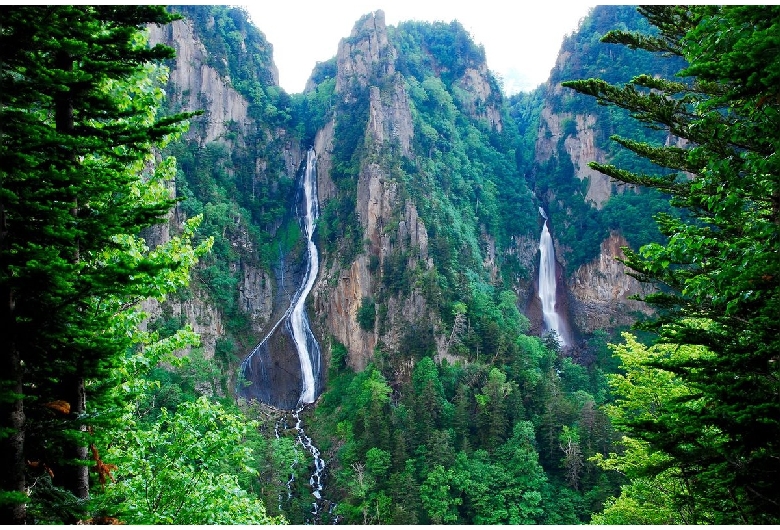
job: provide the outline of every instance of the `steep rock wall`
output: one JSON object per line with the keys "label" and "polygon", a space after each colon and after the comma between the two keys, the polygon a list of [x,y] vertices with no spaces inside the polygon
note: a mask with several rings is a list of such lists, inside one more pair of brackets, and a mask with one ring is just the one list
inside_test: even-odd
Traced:
{"label": "steep rock wall", "polygon": [[351,84],[356,83],[363,87],[368,86],[372,80],[382,77],[388,77],[395,73],[395,50],[389,45],[386,25],[383,11],[379,10],[363,17],[356,23],[349,37],[340,41],[337,53],[337,65],[336,92],[344,96],[348,95]]}
{"label": "steep rock wall", "polygon": [[[185,18],[162,27],[149,26],[149,39],[151,44],[163,43],[174,48],[177,56],[169,69],[169,81],[166,91],[168,108],[178,111],[203,110],[203,115],[194,118],[184,140],[202,147],[212,144],[223,144],[229,151],[238,146],[247,147],[249,136],[257,129],[268,129],[249,116],[249,103],[232,85],[229,76],[223,76],[212,65],[214,60],[226,60],[218,57],[211,57],[198,33],[209,28],[197,28],[193,21]],[[230,244],[241,257],[230,263],[229,268],[238,278],[235,294],[239,309],[249,317],[250,331],[259,339],[274,317],[286,308],[290,295],[277,289],[278,278],[289,266],[282,263],[275,272],[265,270],[252,259],[245,259],[260,252],[247,227],[248,220],[236,218]],[[195,278],[190,289],[193,295],[182,301],[174,301],[161,305],[154,301],[145,302],[145,307],[151,319],[171,315],[190,323],[200,336],[206,358],[213,356],[217,339],[225,335],[224,316],[207,291],[201,288]],[[285,175],[294,179],[303,157],[300,147],[283,130],[265,130],[260,141],[282,140],[282,157]],[[178,207],[170,217],[168,226],[159,227],[151,236],[158,244],[168,239],[170,233],[178,233],[184,219]],[[253,186],[275,185],[275,177],[268,172],[268,161],[261,156],[251,162],[254,169]],[[246,343],[251,343],[253,339],[247,337]],[[228,173],[233,173],[233,168],[227,168]],[[176,187],[171,183],[173,195]]]}
{"label": "steep rock wall", "polygon": [[[412,156],[413,123],[409,102],[401,76],[395,70],[394,63],[396,52],[388,41],[383,11],[378,11],[361,18],[349,37],[338,44],[336,93],[348,102],[353,86],[367,88],[369,96],[368,122],[364,139],[369,153],[363,160],[357,183],[356,213],[363,231],[364,251],[349,265],[343,267],[333,255],[329,257],[314,291],[314,309],[323,327],[348,349],[348,363],[356,370],[362,370],[371,359],[380,340],[386,348],[397,348],[405,324],[416,321],[429,312],[422,298],[416,290],[406,296],[393,296],[387,303],[386,323],[381,334],[377,320],[374,330],[367,331],[358,326],[357,315],[364,299],[376,295],[385,262],[392,253],[401,249],[413,249],[410,266],[428,263],[428,234],[414,204],[400,196],[397,182],[389,175],[386,168],[372,161],[371,155],[390,145],[395,145],[403,156]],[[334,125],[332,121],[316,134],[315,146],[318,156],[318,184],[320,201],[325,201],[337,193],[331,177]]]}
{"label": "steep rock wall", "polygon": [[[587,164],[592,161],[603,163],[607,159],[604,151],[598,148],[595,143],[596,132],[598,126],[595,116],[587,114],[559,113],[553,112],[549,106],[545,105],[540,115],[540,126],[535,149],[535,158],[537,163],[543,163],[550,159],[556,152],[558,142],[563,141],[565,152],[574,167],[576,177],[580,180],[587,180],[588,184],[585,200],[591,203],[597,208],[601,208],[609,199],[612,193],[612,184],[609,177],[590,168]],[[559,96],[563,88],[559,84],[551,89],[555,95]]]}
{"label": "steep rock wall", "polygon": [[[628,242],[617,231],[601,242],[598,256],[591,261],[573,270],[568,260],[571,250],[570,242],[560,238],[553,232],[557,260],[563,268],[562,278],[567,288],[562,295],[572,323],[579,332],[587,333],[600,329],[610,329],[632,323],[638,311],[646,311],[645,305],[627,298],[641,293],[643,288],[635,279],[627,275],[624,266],[614,258],[622,256],[621,246],[628,246]],[[608,163],[608,155],[602,145],[605,135],[601,130],[605,125],[599,122],[597,115],[589,112],[571,112],[563,111],[573,94],[551,79],[545,87],[544,105],[540,114],[539,127],[535,149],[535,161],[539,167],[555,157],[567,157],[576,178],[587,183],[583,201],[597,210],[601,210],[613,194],[623,190],[615,186],[609,177],[589,167],[589,162]],[[555,70],[562,71],[567,61],[575,60],[570,51],[562,51],[557,60]],[[559,201],[558,190],[552,187],[542,199],[547,202]],[[530,316],[534,324],[534,300],[529,300]],[[577,219],[567,215],[566,222],[576,224]]]}
{"label": "steep rock wall", "polygon": [[233,122],[245,131],[248,124],[248,102],[229,85],[229,80],[223,78],[213,67],[208,65],[209,54],[195,32],[192,22],[185,20],[180,20],[162,27],[150,26],[150,40],[152,44],[163,43],[174,48],[176,52],[175,66],[171,68],[169,82],[177,89],[168,95],[174,105],[180,105],[183,110],[205,109],[204,117],[198,120],[199,127],[192,127],[188,133],[190,137],[197,137],[200,145],[215,141],[226,133],[226,124]]}
{"label": "steep rock wall", "polygon": [[650,288],[627,274],[625,265],[618,260],[624,258],[622,247],[627,247],[628,243],[620,234],[613,233],[601,244],[600,253],[597,259],[577,269],[572,276],[569,284],[572,297],[573,314],[577,327],[584,332],[590,332],[599,329],[608,329],[632,324],[639,313],[650,314],[649,306],[639,301],[628,299],[632,296],[648,294]]}
{"label": "steep rock wall", "polygon": [[[572,271],[567,265],[568,246],[566,241],[554,236],[557,257],[564,268],[565,282],[569,290],[562,294],[566,301],[572,322],[577,330],[587,333],[600,329],[609,329],[633,323],[638,311],[646,311],[646,305],[628,299],[628,297],[643,292],[639,282],[626,274],[625,267],[614,258],[623,256],[620,247],[630,245],[619,233],[613,233],[601,243],[598,258]],[[560,140],[574,168],[576,177],[589,183],[584,199],[599,210],[609,199],[613,192],[613,184],[609,177],[590,168],[587,164],[592,161],[603,163],[607,161],[606,153],[596,145],[596,140],[599,123],[594,115],[587,114],[555,113],[546,105],[540,114],[540,127],[536,147],[536,160],[540,163],[550,159],[557,151],[557,145]],[[533,300],[529,300],[530,316],[533,324],[535,315]],[[552,194],[547,200],[556,200],[553,189]]]}
{"label": "steep rock wall", "polygon": [[486,63],[482,63],[474,67],[467,68],[462,77],[455,82],[456,94],[465,112],[476,119],[487,121],[491,128],[501,133],[504,126],[500,106],[495,104],[496,100],[500,101],[500,95],[495,93],[488,80],[488,69]]}

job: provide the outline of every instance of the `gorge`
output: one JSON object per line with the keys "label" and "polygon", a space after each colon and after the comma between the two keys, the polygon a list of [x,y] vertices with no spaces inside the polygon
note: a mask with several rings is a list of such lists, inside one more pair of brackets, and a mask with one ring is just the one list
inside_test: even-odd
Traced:
{"label": "gorge", "polygon": [[[499,466],[489,473],[505,474],[509,462],[479,460],[520,446],[528,451],[529,471],[506,481],[532,480],[534,496],[509,502],[528,510],[526,519],[480,512],[483,522],[554,521],[553,511],[539,508],[560,493],[615,488],[593,465],[586,475],[567,475],[561,436],[576,431],[586,457],[611,444],[614,436],[599,409],[604,338],[632,321],[644,308],[630,297],[643,291],[617,260],[622,245],[634,247],[650,238],[623,216],[627,207],[650,212],[651,196],[615,189],[588,172],[586,161],[611,157],[601,127],[614,118],[593,106],[579,107],[559,86],[560,75],[588,76],[574,71],[577,39],[588,40],[614,17],[633,21],[629,8],[599,7],[588,22],[602,24],[568,38],[550,81],[533,93],[506,98],[486,64],[484,53],[459,23],[404,23],[388,28],[382,10],[365,15],[341,42],[334,59],[316,65],[304,94],[289,96],[277,87],[269,42],[236,11],[225,8],[180,7],[185,18],[154,37],[179,49],[169,88],[171,104],[206,110],[182,140],[171,148],[182,168],[175,189],[184,198],[168,228],[174,233],[183,219],[203,212],[205,234],[215,237],[215,250],[195,272],[194,294],[155,309],[157,322],[196,313],[205,338],[203,356],[222,366],[227,391],[270,407],[269,423],[290,412],[297,427],[280,429],[280,443],[289,438],[304,453],[273,486],[280,497],[265,504],[294,521],[437,521],[421,503],[420,486],[436,480],[435,465],[452,465],[452,455],[460,454],[460,473],[478,481],[478,466]],[[381,495],[397,497],[402,489],[411,492],[410,508],[381,506]],[[559,337],[557,346],[539,339],[551,330]],[[479,510],[473,498],[467,504],[472,522]],[[464,499],[481,489],[457,490]],[[319,508],[338,504],[334,514]]]}

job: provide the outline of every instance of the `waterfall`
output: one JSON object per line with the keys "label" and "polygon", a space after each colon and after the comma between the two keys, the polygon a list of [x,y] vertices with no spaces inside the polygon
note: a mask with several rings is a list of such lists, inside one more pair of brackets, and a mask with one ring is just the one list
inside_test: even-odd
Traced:
{"label": "waterfall", "polygon": [[292,329],[294,341],[298,352],[301,367],[302,383],[302,389],[299,400],[299,405],[313,403],[316,397],[315,366],[319,368],[320,356],[320,348],[310,329],[309,322],[305,312],[305,301],[314,284],[319,270],[319,261],[318,250],[313,241],[313,235],[315,228],[315,222],[319,214],[318,207],[316,177],[316,154],[312,148],[307,152],[307,160],[303,184],[305,211],[303,223],[305,236],[307,241],[307,262],[306,273],[301,287],[293,300],[289,322]]}
{"label": "waterfall", "polygon": [[562,346],[566,346],[567,342],[561,317],[558,313],[556,307],[556,265],[553,242],[548,227],[548,218],[541,206],[539,210],[544,220],[539,246],[541,256],[539,266],[538,293],[541,301],[544,324],[547,332],[553,331],[557,334]]}
{"label": "waterfall", "polygon": [[302,380],[302,388],[299,400],[299,406],[294,413],[297,442],[312,455],[314,462],[314,471],[310,478],[309,484],[316,501],[312,503],[312,515],[318,519],[322,494],[322,477],[325,470],[325,461],[321,458],[319,450],[305,433],[300,416],[303,406],[314,402],[316,398],[315,366],[319,369],[320,355],[320,348],[311,331],[305,311],[306,299],[314,285],[319,269],[319,259],[318,250],[312,239],[319,213],[318,208],[316,177],[316,154],[312,148],[307,152],[307,161],[303,184],[305,212],[303,224],[307,243],[307,267],[302,285],[293,300],[289,322],[300,360]]}
{"label": "waterfall", "polygon": [[314,402],[317,395],[321,356],[320,347],[311,330],[305,310],[306,300],[315,283],[319,268],[319,255],[313,237],[319,212],[317,196],[316,169],[316,153],[311,148],[307,154],[307,159],[302,184],[304,212],[299,212],[303,232],[306,238],[305,273],[300,286],[292,297],[289,307],[264,338],[244,360],[241,367],[241,372],[247,380],[252,381],[253,371],[257,369],[253,364],[253,356],[268,348],[271,338],[283,322],[292,337],[299,360],[302,384],[296,409]]}
{"label": "waterfall", "polygon": [[[311,330],[305,308],[306,300],[314,285],[319,271],[319,255],[313,237],[319,212],[317,196],[316,165],[316,152],[311,148],[308,152],[301,188],[303,198],[296,203],[303,206],[304,211],[299,211],[298,215],[306,241],[305,264],[305,273],[299,287],[292,298],[289,307],[264,338],[242,363],[241,372],[247,380],[252,381],[253,370],[264,369],[262,361],[253,365],[253,357],[260,352],[266,352],[272,343],[271,338],[282,323],[292,337],[299,360],[301,377],[301,389],[296,406],[291,410],[295,422],[296,441],[313,456],[314,469],[309,482],[314,500],[312,514],[317,520],[320,516],[320,504],[324,502],[322,496],[325,461],[321,458],[319,450],[305,433],[300,416],[306,405],[313,403],[317,399],[321,357],[320,347]],[[292,493],[293,474],[287,484],[289,497]],[[285,421],[276,425],[276,435],[279,436],[279,428],[286,425]]]}

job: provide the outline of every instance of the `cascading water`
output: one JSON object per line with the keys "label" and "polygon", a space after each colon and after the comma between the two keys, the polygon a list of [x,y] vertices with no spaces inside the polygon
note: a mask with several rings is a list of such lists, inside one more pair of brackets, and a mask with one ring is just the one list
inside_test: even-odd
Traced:
{"label": "cascading water", "polygon": [[556,333],[562,346],[567,346],[567,339],[561,316],[557,313],[556,302],[556,293],[557,289],[556,278],[556,265],[553,241],[548,226],[548,218],[544,210],[539,206],[539,211],[545,221],[542,230],[539,246],[541,256],[540,257],[538,285],[538,293],[541,301],[543,318],[546,331]]}
{"label": "cascading water", "polygon": [[289,320],[300,361],[302,378],[302,389],[299,400],[299,405],[314,403],[316,389],[314,367],[319,367],[320,355],[320,348],[311,331],[305,311],[305,301],[313,286],[317,276],[319,267],[318,249],[313,241],[315,222],[319,214],[316,184],[316,154],[312,148],[307,152],[307,161],[303,184],[304,196],[304,202],[306,210],[304,217],[304,232],[307,242],[308,265],[302,286],[294,299]]}
{"label": "cascading water", "polygon": [[241,371],[247,381],[253,382],[259,379],[253,371],[264,368],[262,362],[256,362],[255,356],[269,348],[269,341],[283,322],[291,335],[299,358],[301,381],[301,389],[297,402],[297,408],[315,401],[317,393],[317,383],[319,378],[321,354],[319,345],[311,331],[305,309],[306,299],[314,284],[319,270],[319,259],[318,250],[313,240],[313,236],[316,225],[316,220],[319,214],[316,187],[316,153],[311,148],[307,154],[307,160],[302,183],[304,211],[302,217],[302,227],[307,243],[305,258],[305,273],[300,286],[292,297],[289,307],[265,337],[243,361]]}
{"label": "cascading water", "polygon": [[[309,481],[312,493],[316,500],[313,504],[312,514],[318,519],[320,509],[319,504],[322,498],[323,476],[325,469],[325,462],[320,456],[320,452],[304,431],[300,414],[306,405],[313,403],[317,398],[320,368],[321,354],[319,345],[311,330],[305,310],[306,299],[313,287],[319,270],[319,255],[313,237],[319,212],[317,196],[316,169],[316,153],[311,148],[307,154],[307,159],[302,184],[304,212],[301,216],[302,227],[307,243],[305,258],[305,273],[300,286],[295,293],[287,310],[266,336],[242,363],[241,372],[248,381],[254,381],[252,375],[256,365],[264,369],[263,362],[253,362],[253,357],[259,352],[268,350],[271,338],[284,321],[286,330],[291,334],[299,358],[301,377],[301,391],[292,415],[295,420],[296,441],[311,454],[314,460],[314,471]],[[288,494],[291,494],[293,475],[288,483]],[[275,429],[279,437],[279,423]],[[285,421],[281,424],[286,428]]]}
{"label": "cascading water", "polygon": [[[314,464],[314,470],[309,480],[309,486],[315,499],[312,503],[312,519],[307,520],[307,523],[319,523],[322,516],[322,509],[323,500],[322,493],[324,486],[323,476],[326,468],[326,464],[319,450],[303,429],[300,413],[304,408],[298,408],[291,414],[295,422],[294,428],[296,441],[300,446],[311,454]],[[299,463],[297,457],[291,464],[291,471],[289,479],[286,484],[288,501],[293,497],[293,484],[295,480],[295,470]],[[279,419],[275,427],[275,437],[280,439],[282,430],[288,430],[287,417]],[[332,517],[336,504],[325,501],[323,502],[331,507],[327,513]],[[283,500],[280,493],[279,502],[279,510],[283,511],[282,504]],[[338,518],[334,517],[333,521],[337,522]]]}

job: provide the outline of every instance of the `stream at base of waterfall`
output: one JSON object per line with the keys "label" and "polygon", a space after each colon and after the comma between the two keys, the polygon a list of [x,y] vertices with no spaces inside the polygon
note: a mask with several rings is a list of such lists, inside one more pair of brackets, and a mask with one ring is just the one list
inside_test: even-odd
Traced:
{"label": "stream at base of waterfall", "polygon": [[[324,475],[326,464],[320,453],[319,449],[314,445],[311,439],[304,431],[300,415],[305,407],[301,407],[292,412],[289,416],[284,416],[276,422],[275,432],[277,439],[281,436],[280,431],[290,429],[287,419],[292,418],[295,422],[293,428],[296,434],[296,442],[312,456],[314,465],[314,470],[309,480],[309,485],[312,494],[315,499],[312,503],[311,518],[306,520],[306,524],[321,524],[323,513],[323,506],[327,507],[328,518],[332,524],[338,524],[340,518],[334,514],[337,505],[323,498],[322,493],[324,486]],[[287,482],[287,500],[292,499],[295,479],[295,468],[299,462],[296,460],[292,465],[290,476]],[[279,500],[279,510],[282,511],[282,496]]]}

